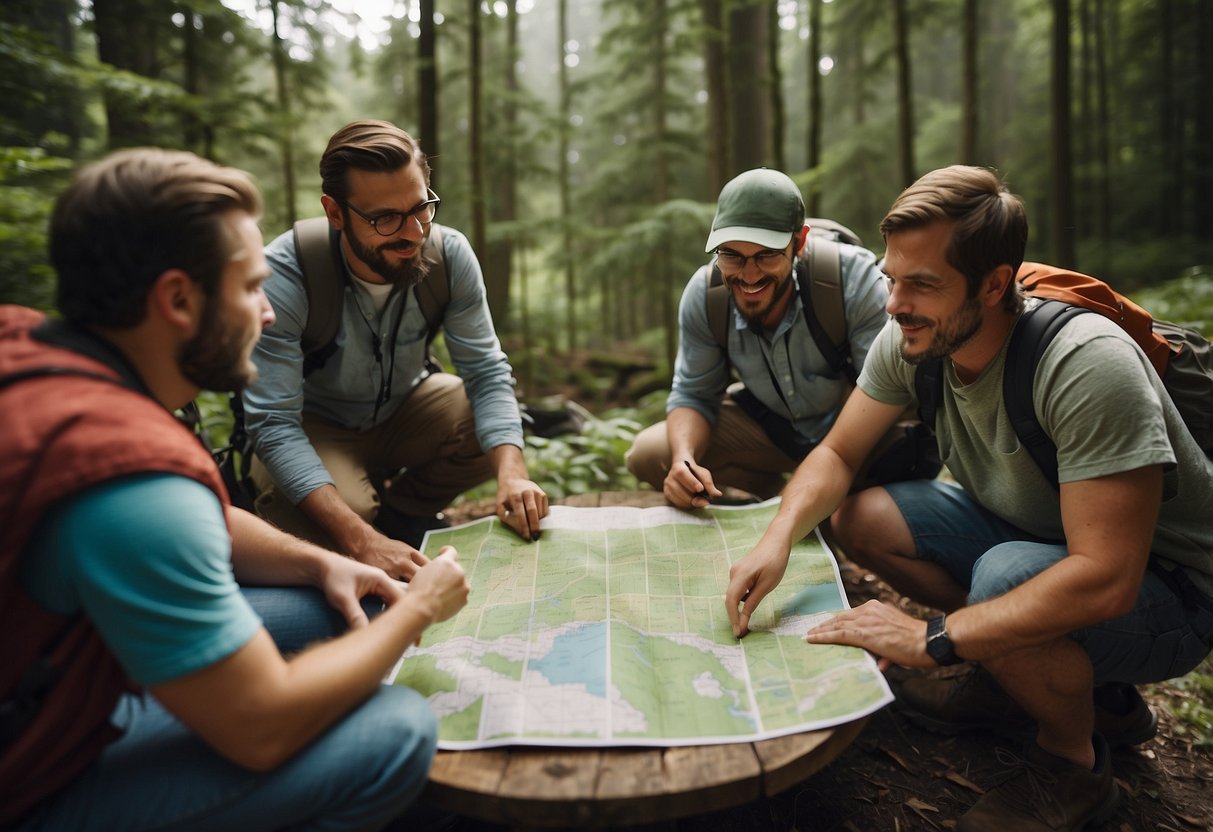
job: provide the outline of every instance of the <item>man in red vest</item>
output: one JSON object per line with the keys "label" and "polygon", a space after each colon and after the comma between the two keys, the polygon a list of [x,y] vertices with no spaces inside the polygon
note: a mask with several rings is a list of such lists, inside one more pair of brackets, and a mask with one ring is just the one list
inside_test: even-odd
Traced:
{"label": "man in red vest", "polygon": [[228,828],[379,828],[406,809],[424,784],[435,745],[436,722],[424,699],[411,689],[381,686],[384,675],[429,624],[452,616],[466,602],[468,583],[452,549],[421,566],[406,592],[384,572],[293,538],[231,505],[211,457],[171,413],[204,389],[235,391],[252,379],[251,351],[261,330],[275,318],[261,287],[268,273],[257,223],[261,200],[247,175],[185,153],[143,148],[121,151],[84,169],[55,205],[50,244],[62,321],[17,306],[0,307],[0,650],[0,827],[21,829]]}

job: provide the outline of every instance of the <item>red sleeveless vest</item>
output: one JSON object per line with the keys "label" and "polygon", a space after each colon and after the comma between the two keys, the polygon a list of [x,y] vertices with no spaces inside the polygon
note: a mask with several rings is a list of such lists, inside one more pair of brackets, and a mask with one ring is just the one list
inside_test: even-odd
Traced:
{"label": "red sleeveless vest", "polygon": [[18,734],[0,749],[0,827],[17,819],[42,799],[68,784],[117,734],[108,719],[121,692],[136,689],[86,618],[57,616],[36,604],[18,585],[23,550],[46,511],[61,500],[91,486],[123,475],[144,472],[165,472],[190,477],[210,487],[227,507],[228,497],[211,456],[184,425],[156,401],[123,385],[119,373],[101,362],[69,350],[39,342],[29,334],[45,318],[40,312],[16,306],[0,306],[0,701],[8,708],[20,699],[18,689],[31,683],[30,667],[41,664],[58,675]]}

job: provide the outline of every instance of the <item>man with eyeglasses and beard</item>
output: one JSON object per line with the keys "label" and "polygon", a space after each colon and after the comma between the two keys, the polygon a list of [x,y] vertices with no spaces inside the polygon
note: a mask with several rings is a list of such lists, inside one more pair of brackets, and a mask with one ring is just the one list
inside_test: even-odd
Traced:
{"label": "man with eyeglasses and beard", "polygon": [[302,338],[309,314],[308,297],[294,235],[288,231],[270,243],[265,251],[272,273],[265,287],[278,321],[266,329],[253,355],[260,379],[243,394],[247,425],[257,453],[252,472],[260,490],[256,510],[280,527],[407,579],[427,558],[416,549],[427,529],[442,524],[439,514],[458,494],[495,476],[497,516],[524,539],[538,539],[541,519],[548,513],[548,497],[529,477],[522,452],[523,436],[511,369],[491,323],[481,269],[464,235],[443,225],[440,238],[451,294],[441,325],[457,376],[428,369],[428,328],[415,288],[429,277],[430,264],[422,251],[442,202],[430,187],[428,159],[411,136],[388,122],[365,120],[348,124],[332,136],[320,160],[323,209],[338,243],[345,281],[340,322],[332,349],[320,366],[306,370]]}
{"label": "man with eyeglasses and beard", "polygon": [[[723,187],[705,250],[715,254],[714,261],[729,292],[726,351],[710,327],[707,291],[713,263],[701,267],[686,286],[679,308],[680,340],[666,420],[641,431],[627,455],[627,468],[641,480],[663,491],[668,503],[681,508],[703,508],[727,485],[766,498],[779,492],[785,477],[828,431],[852,387],[851,380],[831,366],[810,331],[808,316],[821,310],[805,310],[796,281],[807,279],[807,272],[795,269],[797,258],[806,256],[812,241],[799,188],[787,175],[773,169],[754,169],[737,176]],[[839,275],[848,351],[856,369],[861,368],[871,344],[885,322],[886,289],[874,255],[864,248],[839,242]],[[730,388],[730,365],[741,381]]]}

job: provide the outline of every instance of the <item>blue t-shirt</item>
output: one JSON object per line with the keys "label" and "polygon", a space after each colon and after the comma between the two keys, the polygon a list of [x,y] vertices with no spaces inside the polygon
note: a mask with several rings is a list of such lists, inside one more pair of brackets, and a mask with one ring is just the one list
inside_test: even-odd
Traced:
{"label": "blue t-shirt", "polygon": [[263,625],[240,592],[231,566],[231,544],[220,502],[208,488],[193,479],[170,474],[150,473],[127,476],[87,489],[56,506],[42,519],[23,555],[21,583],[35,601],[59,615],[86,614],[133,681],[146,686],[172,681],[216,663],[243,647]]}

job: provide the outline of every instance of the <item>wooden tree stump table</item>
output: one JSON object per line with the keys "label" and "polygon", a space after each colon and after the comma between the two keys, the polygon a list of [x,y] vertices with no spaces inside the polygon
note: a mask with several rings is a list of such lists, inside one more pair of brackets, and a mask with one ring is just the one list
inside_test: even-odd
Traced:
{"label": "wooden tree stump table", "polygon": [[[654,823],[731,808],[765,796],[773,796],[803,781],[834,759],[859,735],[867,717],[833,728],[754,742],[666,748],[559,748],[513,747],[474,751],[439,751],[432,767],[425,797],[436,805],[461,815],[522,828],[596,828]],[[608,492],[565,499],[565,506],[649,506],[663,504],[662,495],[654,492]]]}

